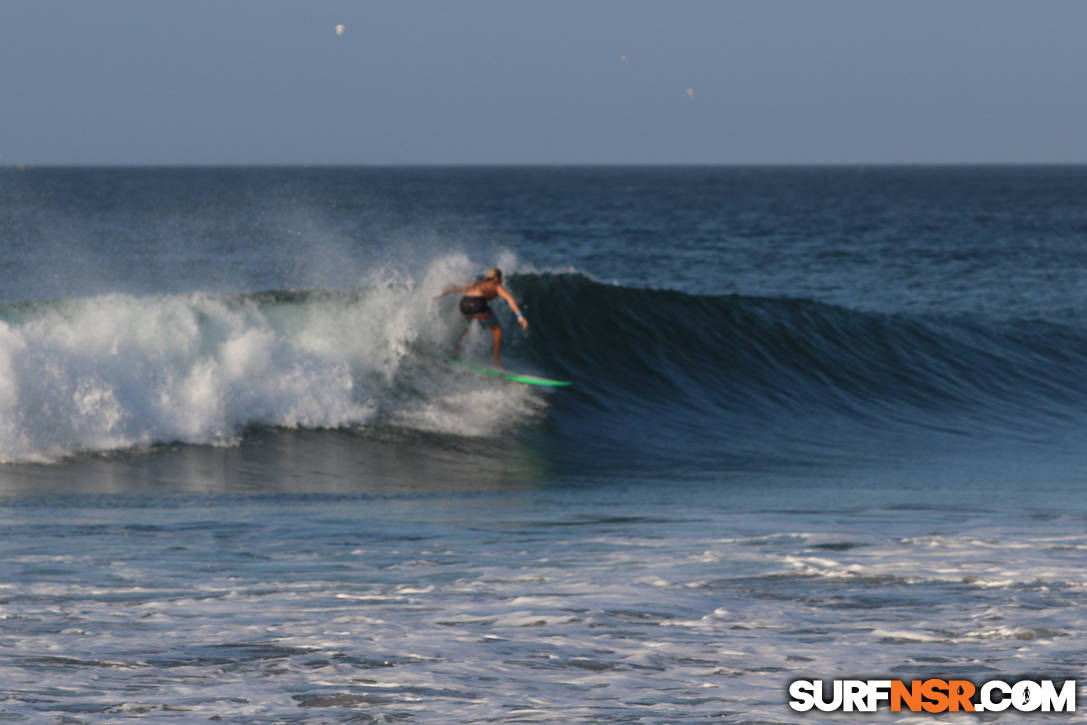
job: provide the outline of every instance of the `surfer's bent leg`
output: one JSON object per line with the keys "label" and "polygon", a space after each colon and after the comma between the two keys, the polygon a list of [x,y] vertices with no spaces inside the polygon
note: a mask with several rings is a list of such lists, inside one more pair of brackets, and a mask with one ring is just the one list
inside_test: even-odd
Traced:
{"label": "surfer's bent leg", "polygon": [[494,365],[496,368],[500,368],[500,356],[502,333],[501,327],[497,324],[492,327]]}
{"label": "surfer's bent leg", "polygon": [[459,358],[463,341],[470,328],[471,319],[466,319],[466,324],[463,330],[458,337],[454,348],[453,357],[455,358]]}
{"label": "surfer's bent leg", "polygon": [[502,333],[500,325],[497,317],[492,311],[490,314],[476,318],[483,327],[491,329],[493,341],[493,353],[494,365],[496,368],[501,367],[500,362],[500,356]]}

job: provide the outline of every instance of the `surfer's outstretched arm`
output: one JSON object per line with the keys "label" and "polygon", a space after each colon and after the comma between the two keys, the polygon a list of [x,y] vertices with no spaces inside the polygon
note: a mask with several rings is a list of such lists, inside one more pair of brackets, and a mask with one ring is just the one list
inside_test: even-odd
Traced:
{"label": "surfer's outstretched arm", "polygon": [[507,302],[516,315],[518,321],[523,329],[527,329],[528,324],[513,295],[505,288],[499,284],[496,288],[497,293]]}
{"label": "surfer's outstretched arm", "polygon": [[435,299],[451,294],[457,293],[461,293],[465,292],[469,288],[465,285],[448,285],[440,294],[436,295]]}

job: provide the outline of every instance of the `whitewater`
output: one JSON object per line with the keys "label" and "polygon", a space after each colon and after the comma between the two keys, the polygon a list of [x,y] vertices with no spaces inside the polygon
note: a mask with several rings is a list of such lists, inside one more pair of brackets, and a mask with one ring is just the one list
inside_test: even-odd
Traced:
{"label": "whitewater", "polygon": [[[0,462],[50,461],[81,452],[104,452],[169,443],[231,445],[247,427],[346,428],[374,423],[414,425],[422,429],[482,436],[494,419],[477,415],[465,426],[462,413],[486,402],[488,391],[469,391],[442,365],[456,322],[432,300],[445,280],[467,277],[467,261],[462,255],[438,261],[417,285],[395,282],[355,292],[284,291],[225,296],[196,293],[164,296],[106,295],[79,299],[0,305],[0,414],[5,422],[0,442]],[[418,384],[425,373],[444,377],[447,387],[424,399],[402,395],[402,377],[410,374]],[[504,410],[493,417],[517,417],[518,410]],[[519,408],[515,393],[506,408]]]}

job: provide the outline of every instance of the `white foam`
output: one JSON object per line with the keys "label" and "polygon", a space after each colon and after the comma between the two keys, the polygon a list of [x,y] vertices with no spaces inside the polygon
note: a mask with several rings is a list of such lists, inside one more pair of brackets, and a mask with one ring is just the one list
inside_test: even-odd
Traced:
{"label": "white foam", "polygon": [[[552,721],[602,719],[713,720],[728,708],[737,718],[782,720],[786,681],[804,677],[987,675],[1004,678],[1018,672],[1061,672],[1082,653],[1074,634],[1084,629],[1082,596],[1039,596],[1016,585],[999,594],[960,584],[931,568],[985,571],[996,563],[1022,582],[1062,568],[1065,555],[1039,542],[1083,543],[1081,520],[1043,524],[1044,535],[954,521],[941,525],[943,548],[917,547],[865,518],[811,513],[804,525],[812,534],[800,534],[765,517],[694,506],[649,504],[669,520],[667,536],[659,536],[659,523],[593,524],[583,521],[588,501],[551,495],[441,501],[441,532],[415,540],[401,537],[401,525],[434,517],[434,501],[334,501],[267,519],[250,511],[245,537],[191,536],[192,526],[155,526],[135,537],[126,524],[176,522],[181,515],[213,528],[235,519],[234,503],[222,502],[223,510],[119,509],[113,525],[42,538],[34,525],[24,525],[6,539],[6,559],[19,567],[19,596],[7,596],[0,608],[12,653],[0,666],[13,712],[33,718],[78,710],[103,723],[122,708],[189,708],[188,720],[230,715],[271,722],[295,719],[336,721],[394,711],[419,722],[507,720],[531,710]],[[646,501],[608,499],[598,505],[612,516],[645,511]],[[115,576],[143,573],[140,589]],[[902,722],[900,714],[883,711],[873,721]],[[809,548],[845,540],[855,545],[834,550]],[[94,556],[72,557],[72,547],[93,547]],[[734,528],[756,536],[717,538]],[[558,527],[525,526],[526,521],[571,524]],[[43,651],[66,659],[42,662]],[[825,721],[857,720],[849,713]],[[366,549],[351,548],[365,534]]]}
{"label": "white foam", "polygon": [[[468,279],[475,267],[465,255],[453,254],[434,261],[417,282],[394,270],[373,270],[362,282],[362,292],[311,296],[304,302],[196,294],[150,297],[115,294],[40,305],[18,322],[0,322],[0,461],[49,461],[80,451],[105,451],[166,442],[221,445],[234,443],[245,426],[332,427],[367,425],[383,414],[399,424],[432,431],[486,436],[518,415],[531,412],[535,403],[521,391],[468,388],[418,367],[419,349],[442,350],[458,331],[433,298],[448,283]],[[405,373],[420,378],[410,387],[426,394],[406,397],[398,388]],[[473,413],[469,426],[463,425],[468,411]]]}

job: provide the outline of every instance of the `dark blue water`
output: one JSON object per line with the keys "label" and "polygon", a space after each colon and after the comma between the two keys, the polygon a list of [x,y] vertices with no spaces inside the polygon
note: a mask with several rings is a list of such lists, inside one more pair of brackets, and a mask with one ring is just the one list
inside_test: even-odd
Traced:
{"label": "dark blue water", "polygon": [[[785,703],[786,682],[802,676],[1075,677],[1082,670],[1087,506],[1084,486],[1087,170],[1077,167],[1013,168],[742,168],[38,169],[0,171],[0,528],[0,642],[10,720],[222,719],[246,722],[430,721],[800,721]],[[524,334],[499,302],[507,367],[574,382],[570,389],[540,390],[474,375],[444,362],[462,326],[453,299],[436,294],[498,264],[531,323]],[[474,329],[465,354],[486,361],[490,336]]]}

